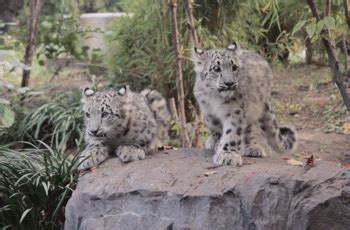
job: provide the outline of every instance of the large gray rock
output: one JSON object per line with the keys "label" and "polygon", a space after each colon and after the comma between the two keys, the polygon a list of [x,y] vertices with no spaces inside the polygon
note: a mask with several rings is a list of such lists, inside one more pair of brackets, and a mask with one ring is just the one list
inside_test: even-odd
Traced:
{"label": "large gray rock", "polygon": [[300,167],[287,165],[280,155],[266,159],[247,158],[246,161],[254,161],[239,168],[229,166],[213,167],[210,152],[197,149],[183,149],[181,150],[172,150],[154,154],[141,161],[123,164],[116,158],[108,159],[97,171],[86,174],[80,178],[78,185],[66,207],[65,230],[76,229],[92,230],[99,229],[223,229],[269,229],[293,229],[298,230],[305,229],[316,230],[350,229],[350,172],[333,162],[318,161],[316,166],[307,171]]}

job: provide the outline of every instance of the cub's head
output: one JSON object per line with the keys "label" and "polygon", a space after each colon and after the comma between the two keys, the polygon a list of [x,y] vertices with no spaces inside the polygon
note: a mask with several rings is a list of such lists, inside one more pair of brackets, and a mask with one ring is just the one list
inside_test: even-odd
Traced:
{"label": "cub's head", "polygon": [[125,113],[123,109],[123,106],[125,102],[125,99],[128,93],[128,87],[123,87],[117,91],[101,92],[96,92],[89,88],[85,88],[83,92],[83,96],[82,100],[83,106],[83,111],[85,114],[85,120],[86,134],[90,136],[97,137],[103,137],[115,135],[118,131],[118,127],[121,128],[123,123],[125,119]]}
{"label": "cub's head", "polygon": [[192,59],[194,63],[195,67],[195,71],[204,83],[206,87],[216,91],[223,95],[231,95],[239,86],[240,72],[241,64],[238,55],[239,49],[238,44],[234,42],[224,49],[217,49],[205,50],[194,48],[192,54]]}

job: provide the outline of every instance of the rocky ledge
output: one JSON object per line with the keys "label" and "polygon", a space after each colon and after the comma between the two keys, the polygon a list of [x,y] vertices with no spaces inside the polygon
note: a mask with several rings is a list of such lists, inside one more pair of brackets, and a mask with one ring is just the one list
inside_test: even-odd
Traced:
{"label": "rocky ledge", "polygon": [[287,165],[280,155],[266,159],[245,158],[247,164],[242,167],[237,168],[229,166],[215,167],[211,161],[212,152],[198,149],[181,149],[159,152],[147,157],[145,160],[123,164],[116,158],[111,158],[95,171],[86,174],[80,178],[78,185],[66,207],[66,216],[65,229],[92,229],[128,229],[228,229],[262,229],[329,230],[349,229],[350,223],[350,170],[341,167],[336,162],[317,161],[316,166],[307,171],[302,167]]}

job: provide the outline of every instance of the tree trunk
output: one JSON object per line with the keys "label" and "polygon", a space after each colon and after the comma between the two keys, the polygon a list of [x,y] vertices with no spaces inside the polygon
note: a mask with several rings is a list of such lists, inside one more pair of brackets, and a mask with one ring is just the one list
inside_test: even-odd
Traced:
{"label": "tree trunk", "polygon": [[[198,47],[198,37],[195,29],[193,13],[191,0],[184,0],[184,5],[186,14],[188,29],[189,31],[192,48],[194,47]],[[200,134],[201,129],[202,131],[203,124],[203,120],[201,112],[199,106],[197,102],[195,102],[195,107],[194,105],[195,110],[196,118],[195,117],[196,125],[194,135],[192,142],[192,146],[195,147],[201,147],[199,142]]]}
{"label": "tree trunk", "polygon": [[31,0],[30,3],[30,12],[28,30],[27,44],[25,52],[24,60],[25,68],[23,69],[23,73],[21,86],[23,87],[27,87],[29,85],[29,81],[31,70],[32,59],[35,51],[35,46],[38,29],[39,19],[41,8],[41,0]]}
{"label": "tree trunk", "polygon": [[350,9],[349,0],[344,0],[344,7],[346,20],[349,30],[350,28]]}
{"label": "tree trunk", "polygon": [[306,50],[306,62],[309,66],[312,62],[313,56],[313,46],[311,42],[311,39],[308,37],[307,37],[305,42]]}
{"label": "tree trunk", "polygon": [[176,80],[178,101],[178,105],[180,125],[180,133],[181,137],[182,147],[189,147],[190,143],[188,135],[186,128],[185,105],[184,100],[185,96],[184,95],[183,78],[182,71],[182,67],[180,49],[181,51],[178,35],[179,34],[177,24],[177,1],[175,0],[172,0],[168,1],[171,10],[172,22],[172,30],[173,44],[176,57],[175,67],[176,69]]}
{"label": "tree trunk", "polygon": [[[345,105],[348,111],[350,112],[350,100],[348,95],[346,89],[340,70],[339,66],[339,62],[332,45],[332,42],[324,37],[322,37],[322,41],[326,49],[333,78],[333,80],[337,86],[339,90]],[[320,21],[320,17],[318,13],[315,5],[313,0],[306,0],[309,6],[314,17],[316,18],[317,22]],[[321,32],[321,33],[329,35],[329,31],[330,30],[326,29]],[[329,4],[330,0],[327,0],[326,5],[327,7]],[[326,36],[329,37],[330,39],[330,36]]]}

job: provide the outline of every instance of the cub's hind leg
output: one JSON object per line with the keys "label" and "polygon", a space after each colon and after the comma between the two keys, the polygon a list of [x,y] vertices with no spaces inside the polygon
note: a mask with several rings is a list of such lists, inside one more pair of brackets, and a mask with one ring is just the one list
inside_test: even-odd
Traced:
{"label": "cub's hind leg", "polygon": [[244,147],[243,155],[249,157],[266,157],[267,155],[263,147],[259,145],[256,141],[254,135],[253,137],[252,123],[247,123],[243,131]]}

